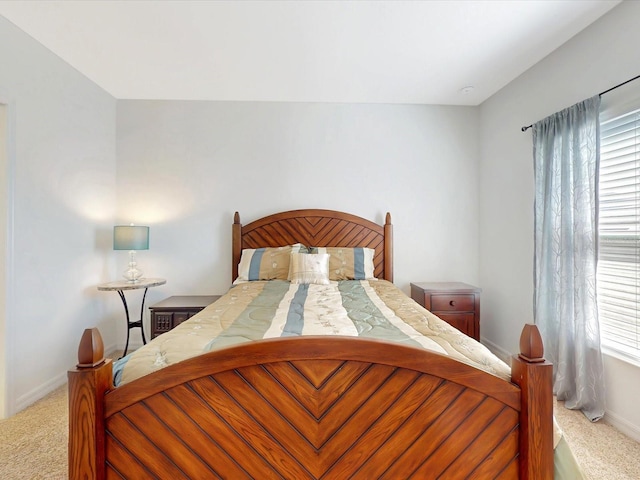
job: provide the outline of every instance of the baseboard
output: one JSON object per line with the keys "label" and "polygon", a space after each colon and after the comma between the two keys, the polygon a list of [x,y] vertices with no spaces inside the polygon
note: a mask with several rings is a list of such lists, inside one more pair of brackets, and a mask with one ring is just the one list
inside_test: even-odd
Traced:
{"label": "baseboard", "polygon": [[640,428],[614,413],[615,412],[606,411],[603,419],[606,423],[610,425],[620,432],[638,442],[640,442]]}
{"label": "baseboard", "polygon": [[511,361],[512,353],[510,353],[484,337],[481,337],[481,343],[487,347],[491,352],[503,361],[508,365],[511,365]]}
{"label": "baseboard", "polygon": [[15,410],[11,413],[12,415],[21,411],[63,385],[67,382],[67,373],[66,371],[52,378],[48,381],[27,393],[17,398],[15,406]]}
{"label": "baseboard", "polygon": [[[21,411],[63,385],[67,383],[67,371],[64,371],[43,384],[16,399],[16,403],[12,412],[8,412],[12,415]],[[104,348],[105,354],[111,353],[118,350],[117,346],[115,343]],[[73,365],[69,365],[69,369],[73,369]]]}

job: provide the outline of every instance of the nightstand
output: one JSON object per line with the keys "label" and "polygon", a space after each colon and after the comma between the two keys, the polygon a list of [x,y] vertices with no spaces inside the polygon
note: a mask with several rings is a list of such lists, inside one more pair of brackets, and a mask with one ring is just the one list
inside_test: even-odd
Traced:
{"label": "nightstand", "polygon": [[151,314],[151,339],[172,329],[189,318],[220,298],[220,295],[213,295],[209,296],[172,296],[149,307]]}
{"label": "nightstand", "polygon": [[440,318],[474,339],[480,341],[480,298],[481,288],[459,282],[422,282],[420,283],[411,283],[411,298]]}

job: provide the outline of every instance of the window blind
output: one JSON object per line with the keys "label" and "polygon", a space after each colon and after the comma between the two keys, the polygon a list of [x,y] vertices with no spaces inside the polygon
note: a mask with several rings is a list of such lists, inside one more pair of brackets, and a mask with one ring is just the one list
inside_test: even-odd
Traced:
{"label": "window blind", "polygon": [[640,361],[640,109],[601,123],[601,150],[599,184],[599,255],[597,275],[598,289],[598,303],[602,344]]}

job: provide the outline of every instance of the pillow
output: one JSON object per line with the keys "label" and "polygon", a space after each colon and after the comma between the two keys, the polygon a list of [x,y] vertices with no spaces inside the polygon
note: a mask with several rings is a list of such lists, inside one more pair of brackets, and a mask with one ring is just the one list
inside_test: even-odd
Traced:
{"label": "pillow", "polygon": [[291,253],[307,252],[307,248],[300,244],[295,245],[279,247],[269,247],[254,249],[243,249],[240,262],[238,268],[238,280],[248,281],[261,280],[274,280],[272,279],[288,280]]}
{"label": "pillow", "polygon": [[325,285],[330,284],[329,277],[329,261],[330,255],[325,253],[316,254],[292,253],[290,262],[289,279],[293,284],[316,284]]}
{"label": "pillow", "polygon": [[374,278],[374,268],[373,259],[375,251],[374,249],[363,247],[357,247],[353,248],[347,247],[315,247],[311,249],[311,253],[326,253],[330,254],[329,267],[329,276],[330,280],[361,280]]}

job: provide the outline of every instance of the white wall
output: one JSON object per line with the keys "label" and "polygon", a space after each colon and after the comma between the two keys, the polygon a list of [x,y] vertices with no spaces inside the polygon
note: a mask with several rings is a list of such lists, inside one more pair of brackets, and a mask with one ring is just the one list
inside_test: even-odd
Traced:
{"label": "white wall", "polygon": [[[521,133],[520,128],[637,75],[640,64],[640,30],[636,22],[640,16],[640,2],[624,2],[482,104],[480,122],[481,153],[480,178],[480,283],[484,289],[483,297],[482,332],[486,342],[504,351],[516,352],[522,324],[532,322],[533,276],[533,165],[531,132]],[[628,365],[621,366],[607,358],[606,369],[608,418],[613,422],[618,418],[626,422],[626,431],[640,439],[640,412],[629,399],[640,398],[640,368]],[[640,81],[632,86],[640,92]]]}
{"label": "white wall", "polygon": [[12,183],[13,226],[12,230],[13,276],[7,279],[7,290],[11,295],[6,306],[12,315],[6,321],[7,387],[8,414],[19,410],[66,380],[66,371],[76,363],[78,342],[84,328],[95,325],[100,327],[107,345],[115,343],[114,315],[118,306],[112,298],[107,299],[94,286],[113,277],[113,257],[110,244],[111,228],[115,214],[115,128],[116,100],[0,16],[0,102],[7,105],[9,124],[9,160],[13,178],[2,180]]}
{"label": "white wall", "polygon": [[[457,280],[476,283],[478,279],[478,109],[473,107],[231,102],[119,101],[117,119],[118,221],[150,225],[150,250],[138,253],[138,262],[146,275],[168,278],[166,286],[148,291],[151,302],[171,294],[209,294],[226,292],[231,282],[231,227],[234,212],[238,210],[244,223],[278,211],[302,208],[324,208],[346,211],[383,224],[385,212],[391,212],[395,237],[395,282],[408,293],[410,281]],[[125,253],[117,260],[124,269]]]}
{"label": "white wall", "polygon": [[9,172],[7,158],[7,140],[8,136],[7,131],[7,108],[5,104],[0,103],[0,257],[2,261],[0,264],[0,418],[4,418],[7,414],[7,390],[6,386],[7,364],[7,338],[5,334],[6,329],[5,324],[7,316],[7,273],[9,270],[10,259],[7,244],[8,218],[9,218],[8,211]]}

